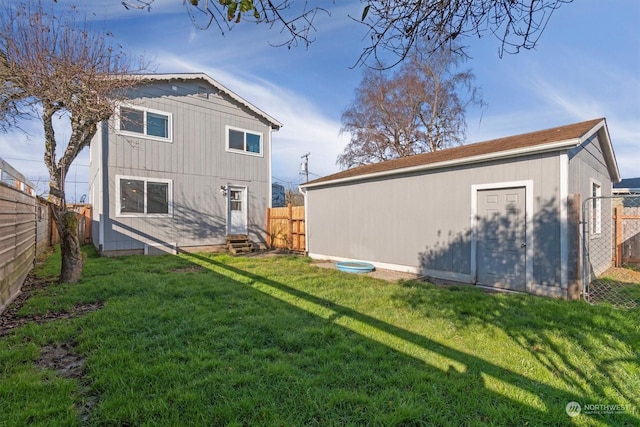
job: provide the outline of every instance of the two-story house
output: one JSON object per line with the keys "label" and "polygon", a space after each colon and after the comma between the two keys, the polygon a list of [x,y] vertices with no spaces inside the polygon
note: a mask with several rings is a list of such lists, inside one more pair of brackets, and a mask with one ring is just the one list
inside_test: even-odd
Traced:
{"label": "two-story house", "polygon": [[227,235],[247,235],[252,242],[265,242],[266,209],[271,204],[271,133],[283,125],[278,121],[205,74],[156,74],[144,76],[140,84],[131,90],[128,103],[120,106],[112,118],[101,126],[90,146],[90,201],[93,206],[92,241],[103,255],[114,255],[203,250],[225,245]]}

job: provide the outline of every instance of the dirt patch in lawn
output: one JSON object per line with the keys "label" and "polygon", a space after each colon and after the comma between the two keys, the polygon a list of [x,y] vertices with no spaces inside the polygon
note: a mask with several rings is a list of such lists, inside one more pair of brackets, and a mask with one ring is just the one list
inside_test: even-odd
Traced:
{"label": "dirt patch in lawn", "polygon": [[12,329],[16,328],[28,323],[36,323],[40,324],[61,319],[73,318],[102,308],[103,302],[98,302],[86,304],[79,304],[73,307],[71,310],[58,312],[50,312],[42,314],[25,316],[18,316],[19,311],[34,291],[56,284],[55,279],[45,279],[39,278],[32,274],[29,274],[21,288],[21,291],[8,307],[0,314],[0,338],[9,334]]}
{"label": "dirt patch in lawn", "polygon": [[55,371],[59,375],[66,378],[74,378],[78,379],[83,377],[84,373],[85,361],[84,357],[76,353],[75,350],[77,343],[74,341],[60,344],[52,344],[42,347],[40,356],[37,362],[38,366],[44,369],[50,369]]}
{"label": "dirt patch in lawn", "polygon": [[86,372],[85,367],[85,358],[76,352],[77,342],[73,341],[63,343],[47,345],[41,348],[40,356],[35,364],[42,369],[47,369],[55,371],[57,375],[66,378],[78,380],[80,387],[79,392],[83,397],[76,406],[81,421],[83,425],[88,424],[91,416],[91,412],[98,402],[98,397],[91,392],[91,389],[85,377]]}
{"label": "dirt patch in lawn", "polygon": [[[68,342],[48,344],[42,347],[35,365],[41,368],[55,371],[56,375],[66,378],[78,380],[81,385],[80,392],[83,396],[82,403],[78,405],[78,412],[83,425],[89,422],[92,409],[98,402],[98,398],[90,393],[90,388],[86,382],[85,375],[85,357],[77,353],[76,348],[78,343],[73,340]],[[0,316],[0,339],[4,336],[8,335],[11,330],[29,323],[44,323],[61,319],[73,318],[102,308],[103,302],[76,305],[71,310],[59,312],[51,312],[43,314],[28,316],[19,316],[18,313],[27,300],[32,296],[33,292],[55,284],[55,279],[45,279],[39,278],[32,274],[28,274],[19,294]]]}

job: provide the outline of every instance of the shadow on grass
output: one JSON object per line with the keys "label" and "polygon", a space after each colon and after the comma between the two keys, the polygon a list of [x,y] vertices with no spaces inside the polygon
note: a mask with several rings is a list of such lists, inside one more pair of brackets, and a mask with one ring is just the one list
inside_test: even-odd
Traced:
{"label": "shadow on grass", "polygon": [[[627,363],[640,367],[640,353],[633,358],[618,358],[610,351],[623,352],[629,348],[640,348],[640,341],[637,326],[640,322],[640,312],[615,310],[610,307],[595,307],[580,301],[571,302],[554,300],[529,295],[509,296],[497,294],[489,294],[479,291],[462,307],[455,287],[448,288],[450,292],[434,292],[434,286],[417,282],[405,282],[405,286],[410,292],[397,295],[397,301],[427,316],[434,316],[452,309],[454,300],[459,305],[454,308],[460,315],[454,318],[457,327],[464,328],[480,325],[493,325],[505,333],[522,348],[528,352],[550,371],[556,373],[566,384],[579,389],[587,395],[595,393],[603,399],[608,393],[588,376],[587,367],[605,377],[614,385],[616,392],[639,407],[640,403],[638,390],[619,383],[620,367],[615,364]],[[566,347],[559,346],[557,337],[561,335],[569,336],[583,356],[590,356],[589,367],[576,363],[577,356]],[[628,371],[628,377],[633,378],[633,374]],[[504,298],[508,298],[508,304],[504,304]],[[610,331],[615,331],[615,336],[611,336]]]}
{"label": "shadow on grass", "polygon": [[[468,399],[471,394],[479,393],[482,401],[468,402],[469,413],[464,422],[490,422],[492,418],[479,415],[498,403],[517,408],[518,419],[511,419],[508,423],[517,423],[523,420],[568,424],[572,420],[565,414],[565,406],[570,402],[582,402],[584,396],[562,390],[475,356],[452,348],[410,331],[406,330],[359,312],[270,279],[214,260],[198,254],[184,254],[184,257],[200,265],[209,265],[246,278],[256,284],[270,288],[274,292],[266,292],[277,298],[287,301],[286,295],[290,298],[290,303],[377,342],[427,364],[432,368],[433,375],[445,390],[450,387],[450,399]],[[569,369],[581,370],[567,358],[562,356],[562,351],[550,340],[545,343],[552,351],[560,356],[559,360],[536,356],[549,370],[562,373]],[[503,328],[507,333],[512,325],[500,323],[500,310],[485,314],[468,313],[468,316],[459,316],[463,323],[487,322]],[[546,410],[540,409],[511,398],[501,392],[506,389],[538,402],[537,406],[544,406]],[[637,425],[639,420],[629,412],[615,414],[615,423],[622,425]],[[521,346],[531,346],[534,335],[515,330],[511,335]],[[562,325],[546,325],[544,321],[534,322],[531,328],[540,332],[539,328],[546,326],[551,332]],[[581,414],[592,422],[605,419],[612,420],[605,415]],[[434,305],[446,305],[447,300],[433,301]],[[522,299],[521,306],[526,309],[527,301]],[[472,419],[474,408],[479,419]],[[412,298],[407,298],[405,303],[411,305]],[[295,304],[295,300],[303,301],[305,304]],[[489,376],[493,385],[489,386],[487,380]],[[602,396],[606,395],[603,390],[597,389]],[[627,399],[634,400],[626,392]],[[420,358],[416,353],[427,355]],[[496,380],[501,386],[495,388]],[[570,315],[562,320],[571,320]]]}

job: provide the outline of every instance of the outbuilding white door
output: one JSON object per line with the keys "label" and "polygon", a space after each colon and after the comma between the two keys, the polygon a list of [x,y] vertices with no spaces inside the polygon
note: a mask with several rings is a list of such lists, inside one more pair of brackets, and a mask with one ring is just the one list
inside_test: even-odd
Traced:
{"label": "outbuilding white door", "polygon": [[526,194],[526,187],[489,189],[477,191],[477,283],[481,285],[520,291],[526,291],[526,206],[525,198]]}
{"label": "outbuilding white door", "polygon": [[230,235],[238,235],[247,234],[247,191],[246,187],[237,187],[229,186],[227,189],[227,206],[228,210],[227,221],[227,233]]}

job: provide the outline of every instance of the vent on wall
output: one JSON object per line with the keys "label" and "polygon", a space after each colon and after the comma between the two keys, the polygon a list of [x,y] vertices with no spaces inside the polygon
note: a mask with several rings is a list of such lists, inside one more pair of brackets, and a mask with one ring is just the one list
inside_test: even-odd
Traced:
{"label": "vent on wall", "polygon": [[197,86],[197,96],[201,98],[208,99],[209,92],[207,88],[203,86]]}

